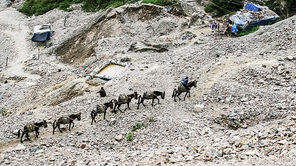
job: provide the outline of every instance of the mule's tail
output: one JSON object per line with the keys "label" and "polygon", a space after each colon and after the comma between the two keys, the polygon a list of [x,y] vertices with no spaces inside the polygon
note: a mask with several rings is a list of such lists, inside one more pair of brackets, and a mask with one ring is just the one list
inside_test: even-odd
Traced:
{"label": "mule's tail", "polygon": [[174,97],[177,90],[176,91],[176,87],[173,91],[172,98]]}
{"label": "mule's tail", "polygon": [[94,119],[94,115],[95,113],[94,112],[96,111],[92,110],[91,114],[91,118]]}
{"label": "mule's tail", "polygon": [[20,136],[20,134],[22,130],[20,128],[18,131],[18,139]]}
{"label": "mule's tail", "polygon": [[91,120],[91,125],[92,125],[95,118],[95,117],[94,113],[95,115],[94,110],[92,110],[91,114],[92,122]]}
{"label": "mule's tail", "polygon": [[56,121],[57,120],[54,120],[53,125],[53,135],[54,133],[55,127]]}

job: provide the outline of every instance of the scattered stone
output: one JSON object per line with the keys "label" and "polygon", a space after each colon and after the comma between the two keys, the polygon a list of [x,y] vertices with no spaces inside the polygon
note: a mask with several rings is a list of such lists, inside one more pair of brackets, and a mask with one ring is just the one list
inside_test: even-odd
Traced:
{"label": "scattered stone", "polygon": [[17,151],[25,150],[26,148],[24,145],[20,144],[18,144],[18,146],[16,148]]}
{"label": "scattered stone", "polygon": [[115,140],[119,142],[122,141],[123,137],[122,135],[117,135],[115,138]]}
{"label": "scattered stone", "polygon": [[194,108],[194,112],[197,113],[202,112],[204,108],[204,105],[202,104],[200,105],[195,105]]}

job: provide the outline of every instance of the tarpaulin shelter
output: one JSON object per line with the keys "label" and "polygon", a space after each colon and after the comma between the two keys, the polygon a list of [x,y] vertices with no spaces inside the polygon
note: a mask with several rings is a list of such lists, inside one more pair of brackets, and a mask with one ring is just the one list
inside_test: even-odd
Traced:
{"label": "tarpaulin shelter", "polygon": [[246,3],[243,10],[237,12],[229,18],[232,23],[235,24],[237,29],[233,29],[236,27],[233,27],[232,31],[236,31],[240,30],[244,31],[246,30],[250,30],[255,27],[263,25],[268,25],[270,21],[273,21],[279,19],[279,16],[274,12],[267,7],[265,6],[256,5],[251,3]]}
{"label": "tarpaulin shelter", "polygon": [[33,42],[40,42],[48,40],[50,40],[51,34],[52,30],[51,32],[51,28],[50,24],[46,24],[42,25],[39,25],[34,27],[33,36],[31,39]]}

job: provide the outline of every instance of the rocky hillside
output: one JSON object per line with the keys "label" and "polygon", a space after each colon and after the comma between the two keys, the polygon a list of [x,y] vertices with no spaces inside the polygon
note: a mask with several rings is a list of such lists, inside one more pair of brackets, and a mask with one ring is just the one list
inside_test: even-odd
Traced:
{"label": "rocky hillside", "polygon": [[[208,26],[212,19],[203,12],[195,13],[188,17],[178,17],[167,13],[162,7],[151,5],[136,4],[108,10],[102,13],[82,13],[78,4],[71,13],[55,10],[37,17],[26,18],[13,8],[6,8],[0,12],[1,70],[0,103],[1,113],[0,165],[63,165],[156,165],[167,164],[190,165],[234,165],[243,164],[276,165],[293,163],[295,159],[296,127],[295,122],[296,98],[296,49],[295,16],[272,25],[262,27],[255,33],[239,38],[215,35]],[[160,99],[160,103],[152,107],[151,100],[145,101],[146,108],[142,104],[137,110],[137,100],[132,99],[129,109],[122,112],[107,111],[106,120],[101,113],[96,118],[97,122],[91,125],[91,112],[96,106],[117,98],[121,94],[131,94],[136,91],[140,95],[149,90],[165,91],[165,99]],[[86,79],[87,75],[110,60],[118,62],[126,61],[131,66],[118,77],[105,83]],[[54,33],[50,41],[40,44],[30,42],[31,30],[34,26],[45,23],[52,24]],[[32,142],[25,139],[22,144],[15,134],[28,123],[40,122],[44,119],[49,123],[47,128],[41,127],[39,138],[35,138],[35,132],[29,133]],[[175,101],[171,97],[174,90],[187,75],[190,81],[197,80],[197,86],[191,88],[191,96],[184,99],[184,93]],[[57,129],[54,135],[52,124],[57,118],[81,112],[81,120],[74,120],[75,125],[69,132],[68,125],[62,125],[62,134]],[[103,86],[108,95],[102,99],[97,92]],[[127,105],[121,105],[123,110]]]}

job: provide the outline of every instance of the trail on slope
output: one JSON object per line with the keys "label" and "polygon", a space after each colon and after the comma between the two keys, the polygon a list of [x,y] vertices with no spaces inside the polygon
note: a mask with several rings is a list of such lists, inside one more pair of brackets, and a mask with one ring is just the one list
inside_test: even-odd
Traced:
{"label": "trail on slope", "polygon": [[8,66],[3,70],[3,74],[7,77],[14,76],[26,77],[30,79],[36,79],[40,78],[40,76],[27,73],[23,70],[23,62],[28,59],[30,58],[30,52],[29,47],[30,41],[26,38],[28,38],[28,35],[31,30],[26,26],[25,21],[26,21],[24,16],[15,9],[13,8],[7,8],[1,11],[0,12],[0,24],[5,25],[8,27],[3,31],[1,31],[9,36],[10,36],[14,43],[15,47],[13,51],[15,52],[15,57],[11,58],[7,57],[9,58],[8,62]]}

